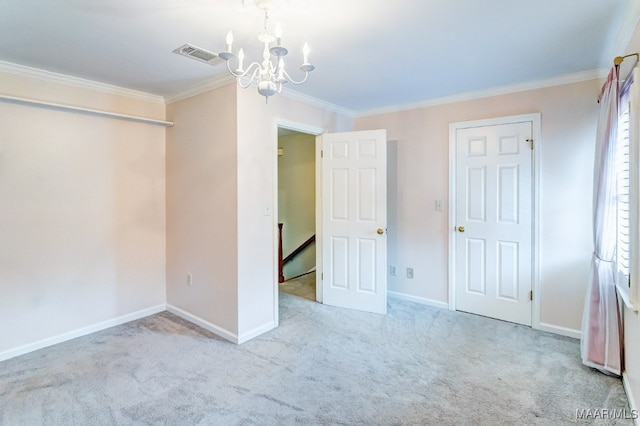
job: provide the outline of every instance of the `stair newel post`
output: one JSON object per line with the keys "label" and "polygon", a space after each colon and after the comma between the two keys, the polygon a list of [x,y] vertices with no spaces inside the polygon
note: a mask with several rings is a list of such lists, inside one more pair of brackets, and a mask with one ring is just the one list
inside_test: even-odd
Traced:
{"label": "stair newel post", "polygon": [[283,223],[278,223],[279,233],[278,259],[278,264],[279,272],[278,279],[279,283],[281,283],[285,281],[284,275],[283,272],[283,256],[282,239],[283,227]]}

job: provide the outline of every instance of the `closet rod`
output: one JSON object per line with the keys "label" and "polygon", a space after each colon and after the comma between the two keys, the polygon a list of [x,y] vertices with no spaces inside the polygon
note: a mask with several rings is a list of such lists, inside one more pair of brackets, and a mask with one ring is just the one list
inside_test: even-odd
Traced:
{"label": "closet rod", "polygon": [[92,114],[102,116],[120,119],[140,122],[155,125],[159,125],[167,127],[171,127],[175,124],[172,122],[142,117],[99,110],[92,109],[42,101],[0,94],[0,100],[38,106],[47,108],[58,109],[68,111]]}

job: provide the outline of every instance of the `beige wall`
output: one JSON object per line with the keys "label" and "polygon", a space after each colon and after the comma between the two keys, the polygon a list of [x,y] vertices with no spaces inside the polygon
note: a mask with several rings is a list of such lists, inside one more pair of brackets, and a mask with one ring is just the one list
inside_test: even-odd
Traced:
{"label": "beige wall", "polygon": [[[277,223],[275,178],[277,171],[277,125],[285,122],[289,125],[294,123],[332,132],[352,130],[353,122],[352,118],[279,95],[274,96],[266,106],[263,98],[257,95],[254,89],[238,91],[238,258],[239,334],[241,342],[273,327],[276,319],[277,286]],[[265,207],[273,211],[269,216],[265,216]]]}
{"label": "beige wall", "polygon": [[[45,345],[93,330],[99,325],[138,313],[165,309],[165,127],[2,101],[0,106],[0,280],[0,360]],[[71,105],[164,119],[164,104],[137,99],[20,76],[0,73],[0,93]]]}
{"label": "beige wall", "polygon": [[[283,122],[330,131],[349,130],[352,126],[352,119],[281,96],[273,97],[268,104],[253,89],[241,90],[234,83],[166,106],[167,119],[176,123],[167,133],[167,302],[170,308],[177,308],[180,314],[234,341],[243,342],[272,328],[276,325],[277,281],[277,216],[275,178],[277,171],[277,126]],[[192,286],[187,285],[186,276],[192,273]]]}
{"label": "beige wall", "polygon": [[[283,253],[285,257],[298,247],[310,237],[315,234],[315,198],[316,186],[315,175],[316,171],[315,156],[315,136],[302,133],[296,133],[288,135],[280,136],[278,140],[278,147],[283,149],[284,155],[278,157],[278,221],[284,224],[283,229]],[[307,272],[315,266],[316,262],[315,244],[313,244],[284,266],[284,277],[288,279]]]}
{"label": "beige wall", "polygon": [[358,118],[355,123],[356,130],[387,128],[389,141],[389,236],[389,262],[398,266],[398,272],[407,267],[414,268],[414,280],[405,279],[400,272],[397,278],[389,277],[389,289],[423,302],[441,305],[448,302],[447,266],[448,240],[448,212],[435,211],[435,200],[443,200],[448,207],[449,123],[531,113],[542,113],[542,134],[537,143],[540,159],[540,249],[539,278],[541,291],[539,295],[541,307],[540,322],[544,328],[567,334],[579,334],[591,252],[591,205],[593,158],[593,142],[597,109],[596,99],[600,86],[600,81],[590,81],[405,111]]}
{"label": "beige wall", "polygon": [[[236,85],[229,85],[171,104],[167,105],[167,119],[175,122],[174,127],[167,130],[167,303],[208,323],[207,325],[233,341],[237,338],[238,306],[238,289],[237,193],[238,179]],[[191,287],[187,283],[187,273],[192,275]]]}
{"label": "beige wall", "polygon": [[[94,85],[90,82],[77,84],[75,79],[57,75],[52,82],[48,72],[41,78],[39,74],[34,76],[4,72],[0,71],[0,93],[4,95],[13,96],[54,103],[143,117],[160,120],[165,120],[165,105],[161,98],[155,100],[143,93],[126,93],[120,94],[118,89],[98,84]],[[160,127],[162,131],[164,134],[164,128]]]}

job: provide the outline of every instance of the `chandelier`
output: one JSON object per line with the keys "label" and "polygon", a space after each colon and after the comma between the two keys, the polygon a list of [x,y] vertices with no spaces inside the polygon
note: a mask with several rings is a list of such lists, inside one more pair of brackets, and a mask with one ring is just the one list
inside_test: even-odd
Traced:
{"label": "chandelier", "polygon": [[[248,67],[244,68],[245,55],[243,48],[239,49],[237,56],[232,52],[233,36],[231,30],[226,35],[226,50],[217,55],[225,61],[229,73],[235,77],[240,87],[247,88],[256,82],[260,96],[264,96],[267,102],[270,96],[281,92],[283,84],[290,82],[298,86],[307,80],[309,73],[316,67],[308,62],[309,48],[306,42],[303,48],[303,64],[298,68],[304,73],[304,77],[299,81],[294,80],[288,73],[285,67],[284,57],[288,54],[288,50],[281,45],[282,31],[280,24],[276,24],[273,35],[269,30],[269,12],[273,6],[270,1],[258,0],[255,5],[264,13],[264,28],[258,35],[258,40],[264,45],[262,62],[252,62]],[[233,70],[231,64],[231,60],[237,60],[237,68]]]}

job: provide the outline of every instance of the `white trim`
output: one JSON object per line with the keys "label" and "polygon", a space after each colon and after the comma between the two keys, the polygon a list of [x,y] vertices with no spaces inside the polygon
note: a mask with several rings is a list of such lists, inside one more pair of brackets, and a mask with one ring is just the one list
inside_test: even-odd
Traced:
{"label": "white trim", "polygon": [[[322,134],[327,133],[327,129],[322,127],[310,125],[298,122],[283,118],[277,117],[274,119],[276,126],[276,130],[280,127],[290,130],[298,132],[312,135],[317,136]],[[277,134],[276,132],[276,137],[278,137]]]}
{"label": "white trim", "polygon": [[497,87],[431,99],[410,103],[386,106],[378,108],[356,111],[356,118],[374,115],[397,112],[466,101],[496,96],[538,89],[587,81],[606,77],[608,70],[602,69],[596,69],[577,73],[560,76],[548,79],[515,84],[513,85]]}
{"label": "white trim", "polygon": [[541,152],[544,145],[542,142],[541,113],[537,113],[532,116],[533,133],[532,137],[534,146],[533,152],[532,177],[533,192],[532,231],[532,289],[533,293],[532,320],[532,328],[539,329],[541,322],[541,304],[540,269],[540,258],[541,254],[540,245],[540,238],[542,226],[540,211],[540,192],[541,184],[540,180],[541,158]]}
{"label": "white trim", "polygon": [[37,79],[42,81],[87,89],[109,94],[117,95],[152,103],[161,104],[165,103],[164,98],[161,96],[94,81],[72,76],[57,73],[3,61],[0,61],[0,72]]}
{"label": "white trim", "polygon": [[324,269],[323,254],[324,246],[323,233],[323,212],[324,208],[323,203],[323,169],[322,165],[323,157],[323,140],[322,135],[316,135],[315,142],[315,198],[316,208],[315,212],[316,218],[315,224],[316,234],[316,301],[323,304],[323,273]]}
{"label": "white trim", "polygon": [[[278,142],[278,128],[280,127],[299,132],[316,136],[316,174],[319,167],[320,156],[318,147],[318,140],[317,136],[326,133],[328,129],[279,117],[273,119],[274,125],[272,128],[274,132],[271,137],[274,141],[273,146],[273,182],[272,195],[273,217],[272,225],[273,233],[274,260],[272,264],[277,265],[278,244],[279,240],[278,219],[279,215],[278,208],[278,158],[277,154]],[[278,270],[274,267],[274,328],[279,326],[279,293]],[[322,209],[316,201],[316,254],[322,246],[321,232],[318,228],[317,218]],[[322,304],[322,289],[321,285],[316,285],[316,300]],[[321,263],[316,262],[316,281],[318,284],[322,271]],[[318,179],[316,175],[316,200],[318,192]]]}
{"label": "white trim", "polygon": [[581,330],[578,330],[546,323],[540,322],[537,327],[532,327],[539,330],[565,336],[570,337],[577,339],[581,339]]}
{"label": "white trim", "polygon": [[403,293],[388,290],[387,293],[389,297],[394,299],[407,301],[417,303],[423,305],[444,309],[448,309],[449,307],[448,303],[436,300],[414,296]]}
{"label": "white trim", "polygon": [[639,313],[639,307],[635,305],[631,300],[628,289],[623,288],[620,282],[615,284],[618,295],[623,301],[625,307],[634,313]]}
{"label": "white trim", "polygon": [[[539,182],[540,174],[540,150],[542,146],[541,129],[541,114],[537,113],[501,117],[489,119],[450,123],[449,128],[449,216],[448,231],[449,239],[448,262],[449,310],[456,310],[456,303],[455,284],[456,280],[455,259],[456,246],[455,241],[456,207],[456,151],[455,146],[457,129],[526,122],[532,122],[532,136],[534,143],[534,147],[532,155],[532,227],[532,286],[533,296],[531,321],[533,329],[543,329],[540,320],[540,305],[539,260],[540,252],[539,247],[541,222],[540,224]],[[545,330],[560,334],[564,334],[568,330],[572,333],[576,330],[565,329],[560,327],[544,325],[557,331]]]}
{"label": "white trim", "polygon": [[164,103],[169,104],[192,97],[236,82],[235,78],[230,75],[225,73],[224,75],[216,76],[209,79],[187,90],[174,95],[166,96],[164,98]]}
{"label": "white trim", "polygon": [[288,88],[284,88],[281,95],[290,99],[300,101],[309,105],[317,107],[324,110],[337,113],[354,119],[357,115],[356,111],[331,103],[309,95],[304,94]]}
{"label": "white trim", "polygon": [[169,304],[166,305],[166,310],[175,315],[185,320],[201,327],[233,343],[239,344],[239,340],[237,334],[231,332],[223,328],[209,322],[199,317],[177,307]]}
{"label": "white trim", "polygon": [[260,335],[276,328],[274,322],[272,321],[261,326],[257,327],[250,331],[239,336],[236,343],[240,344],[244,343]]}
{"label": "white trim", "polygon": [[636,1],[631,1],[627,11],[625,14],[625,19],[619,30],[617,37],[612,47],[611,51],[605,51],[604,55],[601,59],[602,62],[606,63],[609,67],[613,65],[613,61],[614,57],[627,53],[631,53],[626,50],[640,19],[640,2]]}
{"label": "white trim", "polygon": [[164,304],[159,305],[114,318],[81,328],[19,347],[0,352],[0,362],[44,348],[68,341],[76,338],[117,326],[165,311],[166,307]]}
{"label": "white trim", "polygon": [[[639,407],[632,391],[631,384],[630,386],[628,375],[625,370],[622,375],[623,388],[624,388],[630,408],[631,413],[639,413],[640,407]],[[633,420],[634,425],[640,425],[640,420],[637,416]]]}
{"label": "white trim", "polygon": [[[198,95],[226,85],[235,83],[236,79],[226,72],[225,74],[216,76],[200,84],[180,93],[165,97],[164,100],[166,104],[172,103]],[[285,87],[279,95],[290,99],[302,102],[308,105],[339,114],[352,118],[356,116],[355,111],[299,92]]]}
{"label": "white trim", "polygon": [[456,274],[455,265],[456,237],[454,228],[456,221],[456,208],[457,200],[455,196],[457,183],[456,172],[456,134],[457,128],[452,124],[449,125],[449,138],[448,142],[449,148],[449,207],[448,205],[449,216],[447,229],[448,237],[448,309],[452,311],[456,311],[456,294],[455,290]]}
{"label": "white trim", "polygon": [[4,101],[51,109],[64,110],[62,111],[90,114],[105,117],[139,122],[147,124],[158,125],[169,127],[174,126],[173,122],[124,114],[116,113],[107,111],[67,105],[31,99],[0,94],[0,101]]}
{"label": "white trim", "polygon": [[271,198],[272,214],[272,260],[271,264],[274,265],[272,274],[273,284],[273,319],[274,327],[279,327],[280,323],[279,306],[279,266],[280,235],[279,224],[279,161],[278,154],[279,140],[278,119],[274,119],[275,126],[271,125],[272,155],[271,153],[272,163],[272,170],[273,182]]}

